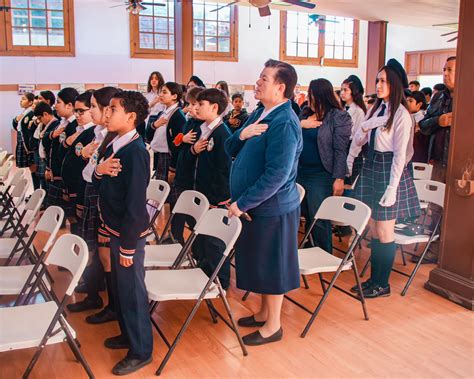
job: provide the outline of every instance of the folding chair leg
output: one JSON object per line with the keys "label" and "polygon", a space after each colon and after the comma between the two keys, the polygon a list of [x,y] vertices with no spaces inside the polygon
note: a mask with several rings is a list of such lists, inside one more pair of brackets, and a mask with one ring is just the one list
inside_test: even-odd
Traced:
{"label": "folding chair leg", "polygon": [[241,336],[239,332],[238,327],[227,299],[219,287],[219,290],[221,294],[221,298],[223,302],[233,327],[233,330],[236,335],[244,356],[247,356],[248,354],[247,350],[244,344]]}
{"label": "folding chair leg", "polygon": [[356,281],[358,288],[359,296],[360,300],[363,310],[365,320],[369,320],[368,310],[367,312],[365,300],[360,281],[360,276],[359,278],[357,267],[355,263],[355,259],[353,256],[352,262],[352,266]]}
{"label": "folding chair leg", "polygon": [[246,301],[246,300],[248,297],[250,293],[250,291],[245,291],[247,292],[243,295],[242,300],[242,301]]}
{"label": "folding chair leg", "polygon": [[46,345],[42,344],[37,349],[34,355],[29,364],[22,377],[24,379],[28,378],[31,372],[39,358],[39,357],[43,350],[45,346]]}
{"label": "folding chair leg", "polygon": [[318,273],[322,289],[323,293],[323,295],[326,291],[326,287],[324,282],[323,277],[321,273]]}
{"label": "folding chair leg", "polygon": [[404,266],[406,266],[407,265],[404,251],[402,245],[399,245],[401,253],[402,261]]}
{"label": "folding chair leg", "polygon": [[367,270],[371,261],[370,257],[366,262],[364,266],[360,275],[360,277],[364,277]]}
{"label": "folding chair leg", "polygon": [[217,324],[218,321],[216,316],[214,310],[213,311],[214,308],[210,300],[205,300],[207,306],[212,320],[214,324]]}
{"label": "folding chair leg", "polygon": [[301,277],[302,277],[305,288],[305,289],[309,289],[309,285],[307,281],[307,279],[305,275],[301,275]]}
{"label": "folding chair leg", "polygon": [[408,280],[404,288],[401,293],[402,296],[406,296],[405,295],[414,278],[422,263],[424,258],[428,251],[431,244],[432,243],[427,243],[423,252],[420,256],[418,261],[415,266],[415,267],[410,275]]}

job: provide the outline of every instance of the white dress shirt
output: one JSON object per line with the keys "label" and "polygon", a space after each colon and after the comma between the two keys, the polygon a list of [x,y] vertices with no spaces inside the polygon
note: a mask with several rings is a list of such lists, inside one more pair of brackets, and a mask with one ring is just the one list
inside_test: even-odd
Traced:
{"label": "white dress shirt", "polygon": [[219,116],[210,123],[205,122],[200,125],[201,133],[201,135],[200,139],[207,139],[208,136],[212,133],[213,129],[219,125],[222,121],[222,116]]}
{"label": "white dress shirt", "polygon": [[77,126],[76,131],[81,133],[89,128],[95,124],[92,122],[90,122],[84,125],[78,125],[78,128]]}
{"label": "white dress shirt", "polygon": [[[150,112],[149,115],[155,115],[162,111],[166,108],[162,103],[158,102],[154,105],[154,106],[150,108]],[[145,93],[144,96],[148,101],[150,103],[154,100],[159,96],[159,94],[152,91],[151,92]]]}
{"label": "white dress shirt", "polygon": [[113,152],[115,153],[119,150],[124,146],[130,142],[137,133],[136,129],[132,129],[132,130],[121,136],[117,136],[112,140]]}
{"label": "white dress shirt", "polygon": [[[57,119],[53,117],[47,125],[44,125],[39,133],[38,140],[39,138],[39,150],[38,150],[40,158],[45,159],[46,159],[46,152],[42,142],[42,137],[43,139],[44,134],[51,124],[52,123],[56,121],[57,121]],[[40,129],[39,125],[37,129],[37,130]]]}
{"label": "white dress shirt", "polygon": [[[164,153],[169,153],[169,150],[166,133],[167,128],[167,124],[165,124],[156,129],[152,140],[150,144],[151,149],[155,152]],[[178,107],[178,103],[175,103],[164,110],[162,114],[160,118],[165,118],[168,122],[174,112]]]}
{"label": "white dress shirt", "polygon": [[[92,176],[97,165],[98,153],[98,147],[89,160],[88,163],[83,170],[82,175],[84,180],[89,183],[92,183]],[[105,138],[108,132],[106,127],[99,125],[98,124],[94,131],[95,135],[93,142],[98,143],[100,147],[100,145]]]}
{"label": "white dress shirt", "polygon": [[352,102],[347,110],[347,111],[351,117],[353,124],[351,132],[351,140],[352,140],[354,136],[356,131],[360,128],[361,123],[365,120],[365,114],[363,110],[356,103]]}

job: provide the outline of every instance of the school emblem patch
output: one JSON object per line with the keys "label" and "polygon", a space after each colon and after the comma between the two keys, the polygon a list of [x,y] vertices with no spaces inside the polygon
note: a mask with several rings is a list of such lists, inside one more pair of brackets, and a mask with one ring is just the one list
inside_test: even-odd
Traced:
{"label": "school emblem patch", "polygon": [[90,159],[92,164],[95,165],[97,165],[98,159],[98,151],[96,151],[91,157]]}
{"label": "school emblem patch", "polygon": [[214,140],[215,139],[211,138],[208,143],[207,147],[207,151],[209,151],[209,152],[213,150],[214,144]]}
{"label": "school emblem patch", "polygon": [[82,143],[78,143],[75,147],[75,154],[78,156],[80,156],[83,148],[83,144]]}
{"label": "school emblem patch", "polygon": [[24,123],[28,123],[30,119],[29,118],[27,115],[24,119]]}
{"label": "school emblem patch", "polygon": [[59,137],[59,140],[61,144],[66,140],[66,133],[64,132],[62,132]]}

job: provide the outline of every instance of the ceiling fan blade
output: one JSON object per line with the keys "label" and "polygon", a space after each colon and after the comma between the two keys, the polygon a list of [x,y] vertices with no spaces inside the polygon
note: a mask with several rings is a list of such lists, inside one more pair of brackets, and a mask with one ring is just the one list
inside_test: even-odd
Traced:
{"label": "ceiling fan blade", "polygon": [[211,10],[210,12],[216,12],[224,8],[229,7],[232,5],[233,5],[239,2],[240,1],[233,1],[233,2],[226,4]]}
{"label": "ceiling fan blade", "polygon": [[163,7],[167,5],[168,4],[162,3],[154,3],[142,2],[139,4],[150,6],[163,6]]}
{"label": "ceiling fan blade", "polygon": [[305,2],[298,0],[281,0],[284,2],[295,5],[310,9],[314,9],[316,6],[316,4],[308,3],[310,2]]}
{"label": "ceiling fan blade", "polygon": [[440,36],[446,36],[459,32],[457,31],[451,31],[453,32],[449,32],[441,34]]}
{"label": "ceiling fan blade", "polygon": [[447,42],[451,42],[457,40],[458,38],[458,36],[455,36],[455,37],[448,40]]}
{"label": "ceiling fan blade", "polygon": [[271,15],[271,12],[269,6],[265,6],[265,7],[258,8],[259,13],[261,17],[266,17]]}
{"label": "ceiling fan blade", "polygon": [[431,25],[433,26],[447,26],[454,25],[458,25],[458,23],[456,22],[452,22],[454,23],[448,23],[436,24]]}
{"label": "ceiling fan blade", "polygon": [[123,3],[125,4],[114,5],[116,6],[111,6],[108,8],[112,8],[121,7],[128,6],[129,4],[127,3]]}

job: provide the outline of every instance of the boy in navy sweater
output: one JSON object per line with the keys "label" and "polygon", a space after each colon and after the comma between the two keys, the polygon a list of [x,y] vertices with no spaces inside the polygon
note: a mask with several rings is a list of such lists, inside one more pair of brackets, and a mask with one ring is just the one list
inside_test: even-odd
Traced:
{"label": "boy in navy sweater", "polygon": [[[214,88],[204,90],[197,95],[196,117],[203,121],[200,128],[197,142],[191,147],[191,151],[196,157],[194,179],[194,189],[204,194],[208,199],[211,207],[220,207],[225,208],[230,199],[229,178],[231,159],[224,148],[224,144],[231,134],[221,115],[227,106],[227,96],[220,90]],[[212,237],[198,236],[193,246],[193,254],[201,268],[210,276],[214,271],[221,258],[225,247],[222,241]],[[230,283],[230,263],[227,259],[220,271],[219,276],[223,288],[228,288]]]}
{"label": "boy in navy sweater", "polygon": [[105,340],[105,346],[112,349],[129,348],[128,353],[125,358],[116,364],[112,371],[116,375],[125,375],[133,372],[150,363],[152,358],[153,340],[150,319],[148,311],[148,299],[144,279],[144,257],[145,237],[148,226],[148,215],[146,207],[146,191],[150,178],[150,159],[142,139],[135,127],[144,121],[148,113],[148,102],[142,94],[132,91],[124,91],[115,95],[111,100],[106,114],[107,130],[118,134],[108,147],[103,162],[96,167],[92,182],[97,186],[99,193],[99,205],[102,224],[99,229],[100,235],[110,237],[110,243],[112,267],[112,288],[117,303],[116,308],[121,334]]}

